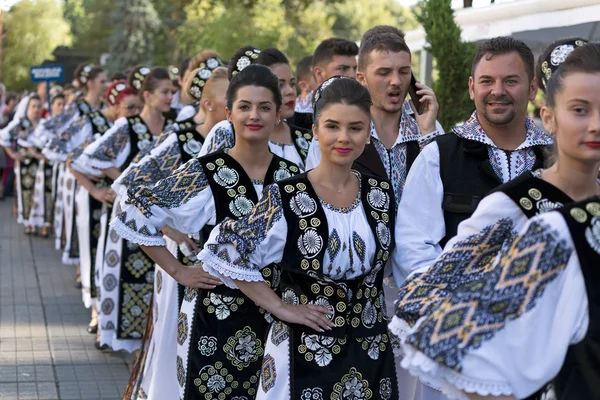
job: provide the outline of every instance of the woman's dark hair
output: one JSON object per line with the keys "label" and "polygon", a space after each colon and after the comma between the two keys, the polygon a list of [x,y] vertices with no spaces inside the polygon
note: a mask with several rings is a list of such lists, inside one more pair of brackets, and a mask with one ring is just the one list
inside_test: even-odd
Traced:
{"label": "woman's dark hair", "polygon": [[257,63],[269,67],[276,64],[285,64],[289,65],[289,61],[285,54],[279,50],[275,48],[269,48],[262,50],[257,59]]}
{"label": "woman's dark hair", "polygon": [[94,66],[90,71],[87,77],[87,81],[86,84],[96,79],[98,76],[99,75],[105,71],[101,68],[96,66]]}
{"label": "woman's dark hair", "polygon": [[79,64],[74,73],[74,78],[78,83],[80,89],[85,89],[89,81],[93,81],[100,73],[104,72],[102,68],[88,63]]}
{"label": "woman's dark hair", "polygon": [[600,43],[588,43],[583,46],[575,48],[560,66],[557,71],[553,73],[547,85],[546,92],[546,102],[549,107],[555,107],[556,95],[560,92],[563,86],[563,82],[564,78],[573,73],[592,73],[590,74],[600,73]]}
{"label": "woman's dark hair", "polygon": [[116,72],[112,74],[110,78],[111,82],[113,82],[121,80],[126,80],[127,78],[127,77],[124,73],[118,72]]}
{"label": "woman's dark hair", "polygon": [[28,100],[26,109],[28,109],[31,102],[35,100],[42,102],[41,97],[37,94],[32,94],[29,98]]}
{"label": "woman's dark hair", "polygon": [[233,107],[233,103],[236,101],[238,92],[242,87],[251,86],[263,87],[271,91],[273,95],[273,99],[277,110],[279,110],[282,104],[282,95],[279,86],[279,81],[277,77],[268,67],[261,65],[249,65],[243,69],[232,78],[227,91],[227,107],[231,110]]}
{"label": "woman's dark hair", "polygon": [[244,46],[236,51],[232,56],[229,62],[228,69],[228,79],[231,81],[233,77],[248,65],[255,64],[258,62],[258,58],[260,54],[260,50],[253,46]]}
{"label": "woman's dark hair", "polygon": [[565,58],[568,54],[569,49],[572,51],[575,47],[582,46],[587,43],[587,40],[580,37],[568,37],[556,40],[544,50],[538,59],[535,72],[536,74],[536,81],[538,88],[542,90],[545,94],[548,82],[552,74],[559,68],[561,63],[564,62]]}
{"label": "woman's dark hair", "polygon": [[54,95],[51,99],[51,105],[53,105],[54,104],[56,100],[61,99],[65,100],[65,95],[62,93],[61,93]]}
{"label": "woman's dark hair", "polygon": [[169,73],[167,69],[162,67],[153,67],[143,81],[141,89],[139,92],[140,99],[144,102],[143,93],[148,92],[153,93],[158,87],[161,81],[167,80],[170,81],[171,79]]}
{"label": "woman's dark hair", "polygon": [[314,120],[316,124],[320,115],[325,108],[332,104],[343,104],[356,106],[370,116],[371,98],[368,89],[353,79],[337,76],[327,80],[315,91],[313,104],[314,110]]}

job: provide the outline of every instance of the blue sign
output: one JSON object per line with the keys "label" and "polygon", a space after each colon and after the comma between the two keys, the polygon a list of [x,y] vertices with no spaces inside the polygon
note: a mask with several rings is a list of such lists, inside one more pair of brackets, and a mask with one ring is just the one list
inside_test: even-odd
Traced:
{"label": "blue sign", "polygon": [[30,68],[30,78],[32,82],[40,82],[47,81],[45,82],[58,81],[64,81],[64,69],[62,65],[43,65],[41,66],[34,66]]}

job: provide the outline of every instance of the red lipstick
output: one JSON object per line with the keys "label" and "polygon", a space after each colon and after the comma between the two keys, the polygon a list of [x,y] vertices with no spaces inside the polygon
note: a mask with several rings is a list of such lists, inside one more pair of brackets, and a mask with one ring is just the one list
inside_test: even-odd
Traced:
{"label": "red lipstick", "polygon": [[263,128],[263,125],[257,124],[247,124],[246,127],[251,130],[255,131],[259,130]]}

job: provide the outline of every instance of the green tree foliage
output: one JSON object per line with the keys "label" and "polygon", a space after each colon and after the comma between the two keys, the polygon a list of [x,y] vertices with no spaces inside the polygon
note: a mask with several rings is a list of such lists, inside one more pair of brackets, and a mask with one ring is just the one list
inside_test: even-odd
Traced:
{"label": "green tree foliage", "polygon": [[98,63],[101,55],[109,52],[109,39],[114,27],[111,21],[113,11],[115,8],[118,0],[104,0],[100,1],[92,0],[64,0],[64,10],[65,18],[69,21],[73,38],[73,50],[76,54],[85,58],[91,62]]}
{"label": "green tree foliage", "polygon": [[415,27],[416,23],[408,11],[395,0],[373,0],[369,2],[353,0],[196,0],[186,8],[187,19],[177,32],[177,42],[181,47],[181,54],[192,55],[204,49],[210,48],[220,52],[225,57],[231,55],[237,48],[249,44],[262,48],[269,47],[278,47],[293,61],[313,52],[315,47],[325,38],[336,36],[357,41],[365,30],[376,24],[391,24],[407,30]]}
{"label": "green tree foliage", "polygon": [[19,90],[32,87],[29,76],[29,66],[37,65],[50,58],[54,50],[58,45],[71,45],[71,36],[68,22],[64,19],[61,5],[55,0],[22,0],[11,8],[5,15],[5,31],[2,66],[3,80],[12,90]]}
{"label": "green tree foliage", "polygon": [[473,104],[469,97],[468,86],[468,80],[470,75],[472,61],[475,51],[475,44],[461,42],[461,31],[454,20],[454,15],[451,5],[451,0],[423,0],[418,5],[417,20],[424,27],[429,45],[428,50],[433,56],[437,64],[439,75],[433,87],[440,105],[438,120],[446,130],[469,117],[473,110]]}
{"label": "green tree foliage", "polygon": [[119,0],[112,13],[112,22],[113,30],[109,40],[109,51],[111,56],[108,63],[110,71],[123,71],[137,64],[152,64],[154,60],[154,37],[161,27],[161,21],[152,3],[148,0]]}

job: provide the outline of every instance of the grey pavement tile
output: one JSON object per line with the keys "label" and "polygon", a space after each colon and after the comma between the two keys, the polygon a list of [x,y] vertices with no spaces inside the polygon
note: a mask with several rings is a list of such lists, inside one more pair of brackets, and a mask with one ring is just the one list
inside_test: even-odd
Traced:
{"label": "grey pavement tile", "polygon": [[19,383],[18,386],[18,390],[19,400],[38,400],[37,384],[34,382],[31,383]]}
{"label": "grey pavement tile", "polygon": [[39,400],[50,400],[57,399],[58,397],[56,386],[55,382],[44,382],[42,383],[38,382],[37,385],[38,394]]}
{"label": "grey pavement tile", "polygon": [[[15,366],[1,366],[0,364],[0,383],[16,382],[17,380],[17,367]],[[0,394],[2,394],[2,391],[0,391]]]}
{"label": "grey pavement tile", "polygon": [[24,365],[22,366],[18,366],[17,369],[17,376],[18,382],[35,382],[36,380],[35,366],[33,365]]}
{"label": "grey pavement tile", "polygon": [[2,399],[11,400],[18,400],[18,388],[17,383],[1,383],[0,381],[0,394],[2,394]]}

